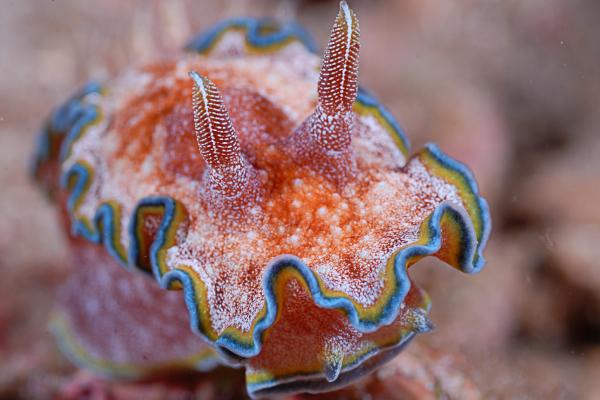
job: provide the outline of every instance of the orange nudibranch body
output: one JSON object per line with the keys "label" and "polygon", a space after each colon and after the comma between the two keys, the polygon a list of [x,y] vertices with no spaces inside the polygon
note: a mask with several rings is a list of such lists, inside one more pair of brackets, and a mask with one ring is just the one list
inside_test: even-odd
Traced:
{"label": "orange nudibranch body", "polygon": [[135,68],[104,85],[90,84],[52,114],[40,138],[33,171],[37,181],[51,193],[65,216],[76,270],[62,291],[53,326],[64,351],[80,364],[112,377],[143,377],[173,368],[207,370],[221,363],[245,366],[249,393],[254,396],[285,392],[332,390],[368,373],[397,354],[416,334],[431,330],[428,295],[409,280],[408,267],[430,254],[467,273],[476,272],[484,266],[483,252],[490,230],[489,212],[469,170],[431,144],[410,157],[407,140],[390,113],[372,96],[358,87],[359,29],[357,16],[342,0],[322,62],[313,52],[311,42],[299,26],[245,18],[224,21],[191,42],[181,57]]}

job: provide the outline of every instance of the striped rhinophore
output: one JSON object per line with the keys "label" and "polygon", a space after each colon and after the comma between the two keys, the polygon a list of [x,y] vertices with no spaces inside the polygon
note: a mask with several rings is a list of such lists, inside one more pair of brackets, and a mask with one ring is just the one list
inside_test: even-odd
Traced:
{"label": "striped rhinophore", "polygon": [[[491,228],[488,208],[469,169],[431,144],[412,154],[407,136],[389,111],[372,94],[358,86],[359,33],[357,16],[342,0],[323,59],[316,55],[314,43],[299,25],[249,18],[225,20],[192,40],[178,58],[133,69],[113,81],[85,86],[51,115],[41,133],[32,164],[32,175],[63,210],[74,261],[84,272],[74,275],[57,307],[53,328],[63,349],[76,362],[102,374],[122,378],[141,378],[172,367],[204,371],[219,364],[244,366],[251,396],[308,391],[327,391],[347,384],[394,357],[412,338],[433,328],[428,316],[431,299],[409,279],[409,267],[428,256],[436,257],[463,273],[477,273],[485,264],[483,253]],[[102,332],[86,328],[100,317],[102,330],[116,323],[127,325],[127,334],[114,334],[124,352],[113,354]],[[112,307],[103,290],[124,301],[118,315],[96,315],[98,307]],[[154,343],[162,352],[144,360],[136,352]],[[186,337],[186,347],[174,345],[172,337]],[[138,346],[130,340],[137,334],[149,342]],[[157,323],[138,323],[141,313]]]}

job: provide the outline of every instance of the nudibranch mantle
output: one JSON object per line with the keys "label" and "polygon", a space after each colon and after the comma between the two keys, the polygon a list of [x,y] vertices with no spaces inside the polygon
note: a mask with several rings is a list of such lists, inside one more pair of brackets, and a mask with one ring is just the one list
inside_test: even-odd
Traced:
{"label": "nudibranch mantle", "polygon": [[[190,43],[181,58],[134,68],[109,84],[88,86],[54,114],[40,140],[33,174],[59,201],[63,199],[72,234],[103,246],[122,267],[154,276],[162,288],[182,289],[192,329],[218,352],[212,357],[246,367],[249,393],[259,395],[284,391],[321,391],[340,386],[367,372],[397,353],[415,334],[429,330],[429,297],[409,280],[407,267],[430,254],[467,273],[476,272],[484,266],[482,252],[491,229],[488,209],[468,169],[430,144],[411,158],[407,139],[387,110],[369,93],[355,87],[358,68],[358,19],[343,1],[323,65],[306,33],[296,26],[249,19],[225,21]],[[234,200],[209,193],[210,174],[232,159],[249,170],[256,193]],[[337,80],[335,66],[346,61],[341,82],[357,100],[331,102]],[[322,151],[320,135],[332,126],[351,134]],[[197,137],[212,121],[220,124],[211,136]],[[209,145],[225,154],[213,159],[202,148]],[[336,179],[338,163],[343,163],[342,179]]]}

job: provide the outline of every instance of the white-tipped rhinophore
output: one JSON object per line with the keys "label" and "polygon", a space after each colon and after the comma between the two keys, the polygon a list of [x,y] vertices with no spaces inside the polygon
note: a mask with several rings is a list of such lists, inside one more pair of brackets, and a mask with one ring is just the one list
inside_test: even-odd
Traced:
{"label": "white-tipped rhinophore", "polygon": [[226,198],[231,199],[239,197],[243,192],[248,183],[251,167],[245,159],[242,153],[238,136],[231,122],[228,111],[220,94],[214,83],[207,78],[200,76],[197,72],[193,71],[189,73],[194,83],[193,96],[193,106],[195,133],[200,152],[208,167],[208,183],[212,191]]}
{"label": "white-tipped rhinophore", "polygon": [[345,1],[341,1],[339,12],[336,18],[323,59],[318,85],[318,104],[316,109],[309,119],[307,128],[311,137],[318,145],[322,149],[326,151],[340,152],[346,150],[350,145],[353,126],[353,116],[352,109],[357,95],[358,85],[359,53],[360,48],[359,37],[359,26],[357,16],[349,7]]}

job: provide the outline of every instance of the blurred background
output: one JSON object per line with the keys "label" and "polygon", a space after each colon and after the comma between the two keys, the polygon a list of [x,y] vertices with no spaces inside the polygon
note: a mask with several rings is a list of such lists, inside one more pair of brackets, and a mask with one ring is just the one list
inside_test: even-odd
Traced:
{"label": "blurred background", "polygon": [[[486,255],[488,266],[477,276],[465,276],[429,259],[412,269],[413,278],[430,293],[433,300],[432,318],[438,329],[420,337],[399,358],[404,367],[401,378],[418,385],[428,380],[439,385],[442,398],[463,398],[465,384],[484,398],[600,398],[600,45],[600,2],[593,0],[350,0],[361,21],[361,84],[376,94],[403,126],[416,150],[427,141],[438,142],[445,151],[471,167],[492,210],[494,227]],[[87,80],[111,78],[127,65],[148,62],[157,55],[178,51],[192,35],[225,17],[246,15],[296,19],[305,25],[323,49],[338,6],[336,1],[214,0],[128,1],[0,0],[0,371],[0,398],[50,398],[67,393],[83,381],[91,388],[94,379],[74,370],[58,353],[45,326],[54,291],[67,273],[66,248],[52,206],[28,179],[27,164],[37,132],[47,114]]]}

